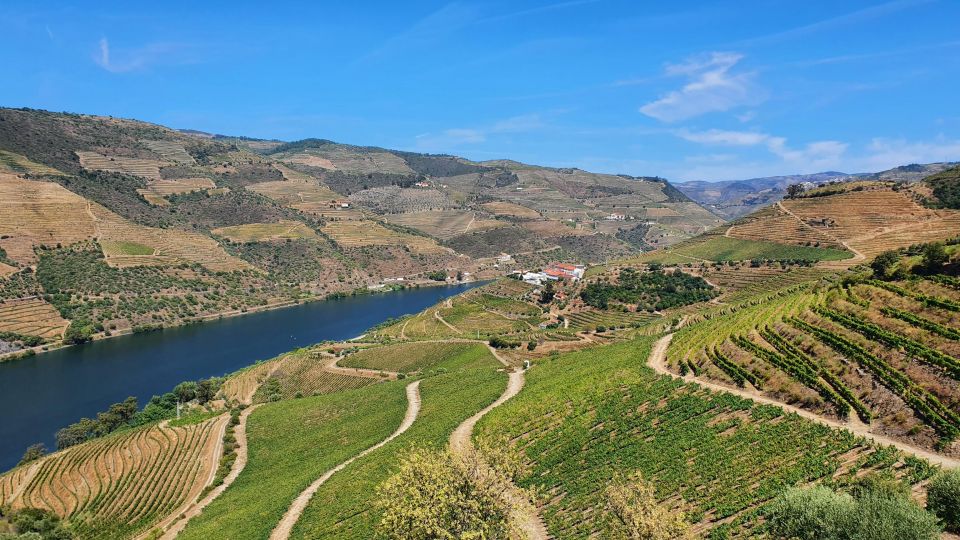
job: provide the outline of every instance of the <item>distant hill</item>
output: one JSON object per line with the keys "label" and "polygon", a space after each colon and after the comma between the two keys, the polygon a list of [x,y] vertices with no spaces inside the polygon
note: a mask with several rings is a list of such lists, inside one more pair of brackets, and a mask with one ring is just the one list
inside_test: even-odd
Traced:
{"label": "distant hill", "polygon": [[[13,332],[11,339],[0,338],[0,352],[35,339],[72,341],[149,328],[401,283],[428,283],[465,276],[488,279],[517,268],[534,268],[555,260],[586,263],[635,254],[642,249],[674,243],[716,227],[722,221],[662,179],[591,173],[583,170],[540,167],[506,160],[479,163],[457,157],[342,144],[322,138],[288,142],[174,129],[134,120],[23,109],[0,109],[0,332]],[[36,316],[24,325],[17,314],[29,308]]]}
{"label": "distant hill", "polygon": [[885,171],[870,173],[847,173],[832,171],[808,174],[767,177],[742,180],[675,182],[674,186],[692,199],[725,219],[735,219],[782,199],[786,194],[787,185],[801,183],[809,183],[817,185],[832,182],[870,179],[875,180],[906,182],[915,182],[933,174],[938,173],[956,165],[956,163],[933,163],[929,164],[913,164],[901,166]]}

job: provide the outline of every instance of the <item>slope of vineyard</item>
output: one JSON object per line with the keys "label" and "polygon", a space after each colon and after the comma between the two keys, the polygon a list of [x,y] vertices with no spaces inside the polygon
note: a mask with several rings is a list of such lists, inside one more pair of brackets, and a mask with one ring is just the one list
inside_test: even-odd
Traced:
{"label": "slope of vineyard", "polygon": [[88,211],[88,201],[52,182],[25,180],[14,175],[0,173],[0,213],[3,217],[0,221],[0,246],[12,260],[27,264],[33,263],[36,259],[33,248],[40,245],[69,244],[93,238],[96,232],[92,218]]}
{"label": "slope of vineyard", "polygon": [[335,393],[344,390],[362,387],[378,382],[377,379],[351,375],[329,370],[325,366],[324,360],[318,351],[299,350],[288,354],[280,358],[254,396],[254,401],[275,401],[279,399]]}
{"label": "slope of vineyard", "polygon": [[9,332],[17,334],[53,339],[61,337],[69,324],[69,322],[63,319],[54,306],[39,298],[25,298],[23,299],[7,300],[0,302],[0,332]]}
{"label": "slope of vineyard", "polygon": [[164,161],[116,156],[108,156],[100,153],[87,151],[76,151],[77,155],[83,168],[90,170],[121,173],[153,180],[161,180],[159,168],[165,165]]}
{"label": "slope of vineyard", "polygon": [[216,188],[215,184],[208,178],[178,178],[176,179],[169,179],[157,180],[149,182],[146,188],[137,189],[137,192],[152,204],[159,206],[166,206],[170,204],[166,198],[171,195],[190,193],[198,191],[208,191]]}
{"label": "slope of vineyard", "polygon": [[456,369],[492,359],[486,346],[476,343],[436,342],[414,342],[412,343],[402,343],[364,349],[348,355],[337,363],[341,366],[398,372],[422,372],[433,369]]}
{"label": "slope of vineyard", "polygon": [[210,481],[217,466],[221,441],[228,416],[221,415],[207,421],[182,427],[156,426],[126,431],[94,440],[51,455],[39,461],[20,467],[0,478],[0,501],[14,509],[27,507],[47,509],[69,521],[78,538],[129,538],[166,516],[177,512],[196,498]]}
{"label": "slope of vineyard", "polygon": [[529,373],[527,386],[518,397],[493,411],[478,424],[478,435],[505,436],[524,452],[528,467],[521,484],[539,489],[543,493],[542,514],[551,535],[558,538],[593,538],[604,531],[605,508],[604,489],[614,478],[639,472],[657,487],[657,497],[668,507],[686,513],[697,537],[749,537],[763,523],[758,511],[787,485],[827,481],[842,484],[870,470],[886,470],[915,484],[932,474],[924,462],[903,456],[894,450],[874,447],[849,433],[814,424],[776,408],[658,376],[643,367],[651,347],[651,337],[604,348],[545,359]]}
{"label": "slope of vineyard", "polygon": [[299,493],[324,472],[389,435],[402,420],[406,406],[403,381],[399,381],[328,395],[265,404],[249,416],[247,427],[249,449],[247,465],[232,485],[187,526],[178,538],[182,540],[224,538],[235,540],[267,538],[289,505]]}
{"label": "slope of vineyard", "polygon": [[329,236],[340,245],[346,247],[393,246],[403,246],[418,254],[447,254],[448,250],[429,238],[399,232],[385,227],[376,222],[367,220],[361,221],[344,220],[328,222],[322,229],[323,233]]}
{"label": "slope of vineyard", "polygon": [[256,223],[219,228],[210,231],[217,235],[222,236],[234,242],[262,242],[275,240],[298,239],[316,239],[318,234],[302,222],[286,221],[281,221],[276,223]]}

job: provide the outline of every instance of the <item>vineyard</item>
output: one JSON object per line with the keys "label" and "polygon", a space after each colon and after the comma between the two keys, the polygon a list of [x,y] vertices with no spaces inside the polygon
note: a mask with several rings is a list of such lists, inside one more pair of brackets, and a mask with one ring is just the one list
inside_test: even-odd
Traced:
{"label": "vineyard", "polygon": [[788,245],[774,242],[738,239],[712,234],[698,237],[663,250],[655,250],[624,262],[675,264],[703,262],[770,260],[836,261],[851,258],[853,254],[842,250],[801,245]]}
{"label": "vineyard", "polygon": [[329,222],[322,229],[323,233],[329,236],[339,244],[346,247],[387,246],[403,246],[418,254],[440,254],[447,253],[447,249],[439,245],[431,239],[397,232],[372,221],[344,221]]}
{"label": "vineyard", "polygon": [[335,393],[343,390],[363,387],[378,382],[374,379],[327,371],[322,360],[306,351],[296,351],[282,357],[255,394],[254,401],[258,402],[273,401],[297,397]]}
{"label": "vineyard", "polygon": [[246,189],[264,196],[284,205],[297,209],[306,213],[314,214],[329,211],[330,202],[338,199],[339,195],[311,176],[278,164],[273,165],[283,176],[285,180],[262,182],[247,186]]}
{"label": "vineyard", "polygon": [[814,267],[769,265],[754,266],[744,263],[733,265],[714,265],[692,270],[695,275],[700,275],[723,291],[721,301],[733,303],[756,296],[790,287],[802,283],[816,281],[831,274],[829,271]]}
{"label": "vineyard", "polygon": [[348,197],[351,202],[374,210],[379,213],[388,213],[392,214],[410,212],[422,212],[440,210],[447,210],[454,207],[455,203],[439,190],[427,188],[403,188],[396,186],[385,186],[366,189],[352,194]]}
{"label": "vineyard", "polygon": [[821,247],[826,247],[843,250],[843,245],[825,231],[817,229],[809,225],[789,214],[776,204],[753,213],[729,226],[728,235],[732,237],[757,241],[770,241],[790,245],[799,245]]}
{"label": "vineyard", "polygon": [[11,260],[26,264],[35,262],[34,246],[44,245],[69,244],[92,238],[96,233],[93,221],[87,210],[87,201],[55,183],[25,180],[12,175],[0,174],[0,214],[3,218],[0,222],[0,246]]}
{"label": "vineyard", "polygon": [[218,228],[211,231],[218,236],[222,236],[233,242],[247,243],[252,242],[262,242],[291,239],[317,239],[318,237],[315,231],[302,222],[294,221],[281,221],[277,223],[257,223]]}
{"label": "vineyard", "polygon": [[419,372],[441,368],[450,370],[485,362],[492,360],[486,346],[477,343],[435,342],[413,342],[396,344],[370,348],[349,354],[337,363],[342,366],[404,373]]}
{"label": "vineyard", "polygon": [[69,324],[60,314],[54,306],[39,298],[26,298],[24,299],[7,300],[0,302],[0,332],[9,332],[22,335],[36,336],[48,339],[60,339]]}
{"label": "vineyard", "polygon": [[99,153],[86,151],[75,152],[79,159],[82,167],[89,170],[110,172],[126,174],[156,181],[161,180],[159,168],[166,165],[164,161],[104,155]]}
{"label": "vineyard", "polygon": [[772,297],[768,301],[710,311],[704,320],[679,330],[669,351],[669,363],[681,373],[691,372],[742,386],[746,383],[779,399],[842,418],[849,418],[851,410],[874,430],[926,447],[937,447],[953,454],[951,442],[960,434],[960,346],[957,325],[959,306],[957,290],[930,280],[888,282],[868,281],[843,289],[836,286],[816,295],[801,288],[795,292]]}
{"label": "vineyard", "polygon": [[229,376],[221,386],[220,396],[229,404],[235,403],[246,405],[252,404],[255,393],[259,387],[272,373],[276,369],[282,358],[277,358],[257,363]]}
{"label": "vineyard", "polygon": [[721,538],[750,536],[763,524],[759,515],[764,505],[788,485],[825,481],[842,484],[870,470],[885,469],[914,484],[932,474],[926,464],[890,449],[871,446],[847,432],[834,430],[782,412],[779,408],[755,404],[729,394],[715,393],[637,368],[646,362],[652,338],[605,347],[603,356],[591,350],[547,359],[529,373],[527,386],[521,394],[480,421],[478,435],[504,435],[525,452],[530,469],[521,484],[538,487],[543,492],[543,516],[551,535],[560,538],[590,538],[602,533],[606,516],[603,490],[615,476],[639,472],[656,486],[658,499],[669,508],[685,512],[697,537]]}
{"label": "vineyard", "polygon": [[25,156],[4,150],[0,150],[0,171],[16,174],[24,174],[54,176],[63,176],[63,173],[51,167],[32,161]]}
{"label": "vineyard", "polygon": [[186,152],[182,144],[176,142],[163,140],[142,140],[141,143],[153,152],[159,155],[164,160],[186,165],[195,165],[196,163],[192,156]]}
{"label": "vineyard", "polygon": [[492,402],[505,388],[506,376],[493,370],[492,366],[480,369],[465,369],[424,379],[420,386],[422,403],[419,415],[411,428],[385,446],[353,463],[340,474],[335,475],[318,490],[293,530],[292,539],[316,538],[365,540],[374,537],[374,528],[379,519],[374,503],[376,488],[396,470],[400,456],[413,446],[439,448],[446,445],[451,433],[462,421]]}
{"label": "vineyard", "polygon": [[186,262],[196,262],[213,271],[226,272],[251,269],[249,264],[226,253],[216,241],[202,234],[171,229],[163,229],[147,227],[128,221],[97,205],[92,205],[91,210],[95,216],[100,238],[107,241],[106,246],[112,246],[119,242],[138,244],[153,249],[153,253],[131,254],[122,250],[105,249],[104,254],[109,264],[118,267],[124,267],[144,265],[168,265]]}
{"label": "vineyard", "polygon": [[476,214],[470,211],[456,210],[437,210],[435,211],[409,212],[384,216],[385,219],[391,223],[415,229],[442,240],[446,240],[473,230],[479,230],[504,226],[500,221],[485,219],[476,219]]}
{"label": "vineyard", "polygon": [[539,219],[541,216],[539,212],[530,208],[514,203],[506,201],[489,202],[482,205],[483,209],[495,215],[515,218],[530,219]]}
{"label": "vineyard", "polygon": [[0,500],[15,509],[26,507],[47,509],[68,520],[79,538],[127,538],[147,529],[159,520],[178,511],[198,497],[210,479],[219,458],[219,447],[228,416],[221,415],[204,422],[183,427],[158,426],[121,432],[52,455],[38,462],[20,467],[0,478]]}
{"label": "vineyard", "polygon": [[182,540],[224,538],[235,540],[267,538],[289,505],[299,493],[324,472],[389,435],[399,425],[407,406],[402,382],[381,384],[337,394],[282,401],[263,405],[250,415],[247,424],[248,464],[230,487],[187,526],[178,538]]}
{"label": "vineyard", "polygon": [[659,315],[646,312],[635,312],[605,311],[589,309],[565,315],[566,319],[569,320],[569,328],[574,331],[592,331],[602,327],[610,330],[638,326],[646,324],[661,318]]}
{"label": "vineyard", "polygon": [[149,182],[146,188],[137,189],[137,192],[153,205],[160,206],[167,206],[170,204],[166,197],[173,195],[196,192],[197,191],[208,191],[216,188],[215,184],[208,178],[179,178],[177,179],[170,179],[156,180]]}

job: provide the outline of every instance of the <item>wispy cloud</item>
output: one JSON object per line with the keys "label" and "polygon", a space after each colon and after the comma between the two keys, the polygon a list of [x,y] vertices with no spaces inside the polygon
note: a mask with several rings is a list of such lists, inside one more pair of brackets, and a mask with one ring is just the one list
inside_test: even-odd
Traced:
{"label": "wispy cloud", "polygon": [[831,140],[811,142],[802,147],[796,148],[788,146],[786,138],[755,131],[733,131],[712,129],[707,131],[694,132],[687,130],[676,130],[674,134],[686,140],[700,144],[714,146],[748,147],[763,146],[770,152],[782,159],[785,163],[794,166],[801,165],[806,167],[823,168],[835,167],[839,165],[848,147],[847,143]]}
{"label": "wispy cloud", "polygon": [[690,81],[680,89],[672,91],[658,99],[641,107],[640,112],[664,122],[676,122],[712,112],[725,111],[741,106],[754,106],[765,100],[766,92],[755,83],[755,73],[751,72],[734,73],[733,68],[744,58],[741,54],[729,52],[713,52],[708,54],[693,57],[682,63],[667,66],[666,75],[674,77],[686,77]]}
{"label": "wispy cloud", "polygon": [[746,47],[771,44],[801,37],[811,34],[862,22],[933,2],[938,0],[894,0],[841,15],[825,19],[797,27],[736,42],[733,46],[740,47]]}
{"label": "wispy cloud", "polygon": [[104,37],[100,39],[97,51],[93,56],[94,63],[107,71],[113,73],[125,73],[145,69],[150,66],[162,64],[171,65],[181,65],[199,63],[200,59],[195,46],[182,43],[153,43],[139,48],[118,50],[111,47],[108,38]]}
{"label": "wispy cloud", "polygon": [[446,152],[467,145],[483,143],[490,137],[497,134],[528,133],[541,129],[546,125],[540,114],[526,114],[503,119],[482,127],[464,127],[447,129],[437,133],[425,133],[415,136],[415,146],[421,150]]}

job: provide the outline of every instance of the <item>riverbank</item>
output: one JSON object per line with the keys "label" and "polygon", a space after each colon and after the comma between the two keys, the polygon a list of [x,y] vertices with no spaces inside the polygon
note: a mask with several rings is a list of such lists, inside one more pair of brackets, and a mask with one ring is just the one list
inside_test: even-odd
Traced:
{"label": "riverbank", "polygon": [[426,280],[402,285],[392,284],[381,287],[356,289],[349,291],[331,293],[324,296],[315,296],[297,299],[285,300],[252,307],[209,314],[171,324],[159,324],[148,329],[139,331],[134,327],[95,334],[86,342],[75,344],[67,344],[62,342],[48,343],[0,354],[0,363],[25,359],[79,345],[137,334],[184,327],[227,318],[243,316],[312,303],[360,296],[386,294],[401,291],[432,287],[445,287],[476,284],[478,286],[490,280],[471,280],[451,283]]}
{"label": "riverbank", "polygon": [[136,397],[142,407],[154,395],[163,394],[182,381],[220,376],[289,351],[328,340],[344,340],[360,335],[385,320],[419,312],[438,302],[482,284],[474,282],[465,284],[411,288],[386,294],[366,294],[244,313],[247,317],[229,316],[196,324],[172,327],[154,332],[114,336],[78,346],[61,347],[30,358],[0,363],[0,407],[18,413],[8,415],[0,425],[0,469],[7,469],[16,463],[27,446],[41,442],[53,449],[55,431],[86,416],[90,417],[129,396]]}

